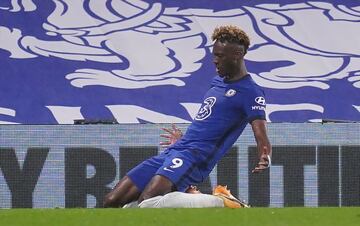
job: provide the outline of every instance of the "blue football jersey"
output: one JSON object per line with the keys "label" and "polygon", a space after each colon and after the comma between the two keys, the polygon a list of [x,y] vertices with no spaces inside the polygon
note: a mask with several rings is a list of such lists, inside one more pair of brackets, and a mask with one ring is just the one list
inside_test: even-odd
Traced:
{"label": "blue football jersey", "polygon": [[252,79],[249,74],[240,80],[230,83],[225,83],[221,77],[215,77],[208,92],[205,95],[203,103],[192,123],[188,128],[183,137],[172,146],[161,153],[144,161],[127,173],[140,191],[143,191],[146,186],[154,175],[161,175],[169,179],[176,187],[178,191],[185,191],[189,185],[197,184],[203,181],[209,174],[215,165],[231,147],[238,138],[248,123],[255,119],[265,119],[265,98],[262,90]]}
{"label": "blue football jersey", "polygon": [[254,81],[249,74],[239,80],[234,82],[228,83],[218,76],[214,78],[211,84],[211,88],[206,92],[202,105],[193,121],[182,138],[175,143],[171,148],[177,150],[191,150],[192,154],[198,159],[199,164],[198,166],[202,171],[203,176],[207,176],[222,156],[228,151],[238,138],[248,123],[256,119],[265,119],[265,109],[266,105],[264,91]]}

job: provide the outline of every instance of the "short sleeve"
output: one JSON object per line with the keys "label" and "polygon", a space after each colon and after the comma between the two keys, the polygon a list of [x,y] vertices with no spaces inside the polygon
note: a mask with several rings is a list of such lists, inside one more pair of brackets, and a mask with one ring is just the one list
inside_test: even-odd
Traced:
{"label": "short sleeve", "polygon": [[243,109],[244,112],[246,116],[246,118],[249,123],[256,119],[266,119],[266,115],[265,111],[266,107],[266,101],[264,92],[260,89],[255,89],[253,90],[249,90],[248,94],[244,102]]}

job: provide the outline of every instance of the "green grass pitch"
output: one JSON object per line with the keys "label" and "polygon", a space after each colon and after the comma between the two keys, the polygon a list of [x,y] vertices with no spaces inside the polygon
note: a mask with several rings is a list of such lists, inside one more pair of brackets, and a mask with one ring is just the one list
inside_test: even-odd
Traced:
{"label": "green grass pitch", "polygon": [[125,226],[129,225],[140,226],[163,226],[189,226],[193,225],[200,226],[283,226],[360,226],[360,207],[354,207],[352,208],[260,208],[238,209],[215,208],[211,209],[0,209],[0,226],[86,226]]}

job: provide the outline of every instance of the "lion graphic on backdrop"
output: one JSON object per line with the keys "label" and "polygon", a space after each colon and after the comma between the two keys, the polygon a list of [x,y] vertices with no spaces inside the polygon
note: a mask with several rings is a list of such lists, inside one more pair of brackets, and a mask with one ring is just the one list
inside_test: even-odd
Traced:
{"label": "lion graphic on backdrop", "polygon": [[[19,59],[27,59],[39,57],[54,57],[74,62],[79,61],[87,61],[107,64],[106,70],[89,63],[89,67],[80,67],[72,72],[63,75],[72,86],[80,88],[88,86],[102,86],[123,89],[140,89],[149,87],[172,86],[185,86],[184,78],[191,76],[203,66],[202,60],[212,48],[211,33],[216,26],[224,24],[240,25],[252,38],[252,44],[246,57],[249,62],[274,62],[275,67],[265,70],[260,70],[249,68],[255,79],[262,87],[275,90],[284,89],[290,90],[305,87],[313,87],[320,90],[329,90],[331,80],[346,80],[355,89],[360,89],[360,45],[348,44],[357,42],[357,36],[351,33],[359,29],[360,7],[335,6],[325,2],[308,2],[284,5],[274,4],[261,4],[254,6],[244,6],[227,10],[215,11],[211,9],[192,8],[182,9],[175,7],[165,7],[160,3],[149,3],[138,0],[121,1],[117,0],[81,0],[77,1],[65,0],[53,0],[55,7],[42,24],[43,33],[50,39],[24,34],[17,28],[0,26],[0,49],[10,51],[10,58]],[[269,103],[268,114],[278,111],[289,110],[308,110],[324,112],[324,106],[307,100],[297,103],[283,104]],[[0,9],[13,13],[31,12],[39,9],[40,3],[35,4],[32,0],[11,1],[7,7],[2,6]],[[360,112],[360,103],[356,103],[351,107]],[[317,38],[311,38],[315,33]]]}

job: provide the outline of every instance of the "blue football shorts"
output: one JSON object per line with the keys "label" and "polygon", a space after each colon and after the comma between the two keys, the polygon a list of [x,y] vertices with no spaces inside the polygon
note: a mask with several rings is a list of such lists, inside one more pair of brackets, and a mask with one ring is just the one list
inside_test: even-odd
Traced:
{"label": "blue football shorts", "polygon": [[150,158],[144,161],[135,167],[126,174],[135,184],[140,191],[144,190],[146,186],[155,175],[161,175],[167,178],[176,186],[177,190],[183,192],[191,185],[195,185],[203,181],[203,177],[198,167],[199,163],[194,157],[191,150],[181,150],[183,151],[168,149],[158,155]]}

